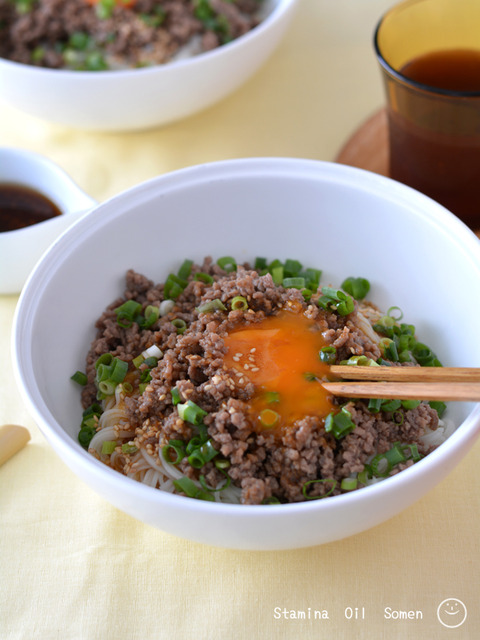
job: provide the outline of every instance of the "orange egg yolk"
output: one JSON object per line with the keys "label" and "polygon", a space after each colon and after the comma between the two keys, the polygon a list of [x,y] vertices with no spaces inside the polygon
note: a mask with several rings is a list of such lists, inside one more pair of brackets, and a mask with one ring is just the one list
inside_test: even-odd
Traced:
{"label": "orange egg yolk", "polygon": [[278,315],[268,317],[260,322],[231,332],[225,339],[226,350],[225,365],[243,374],[256,388],[255,393],[250,403],[250,408],[258,429],[269,429],[291,425],[294,421],[306,416],[317,416],[323,418],[333,409],[329,395],[318,382],[328,374],[329,367],[320,360],[319,351],[326,343],[320,330],[316,328],[315,323],[302,314],[292,311],[282,310]]}

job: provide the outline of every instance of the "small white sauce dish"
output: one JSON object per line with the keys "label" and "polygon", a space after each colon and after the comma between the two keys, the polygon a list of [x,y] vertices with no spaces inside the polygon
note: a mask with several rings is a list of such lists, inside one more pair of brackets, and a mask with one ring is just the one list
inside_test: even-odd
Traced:
{"label": "small white sauce dish", "polygon": [[61,211],[60,215],[38,223],[18,229],[0,232],[0,294],[12,294],[20,292],[30,272],[43,253],[61,234],[67,228],[97,203],[76,185],[74,181],[56,164],[43,156],[26,150],[2,147],[0,151],[0,184],[12,184],[27,187],[45,196],[55,204]]}

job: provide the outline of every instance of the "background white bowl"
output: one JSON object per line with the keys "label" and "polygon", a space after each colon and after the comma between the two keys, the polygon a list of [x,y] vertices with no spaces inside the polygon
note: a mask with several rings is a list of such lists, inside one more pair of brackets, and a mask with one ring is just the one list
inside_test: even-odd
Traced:
{"label": "background white bowl", "polygon": [[142,129],[166,124],[198,112],[225,97],[243,84],[267,59],[281,40],[291,20],[298,0],[266,0],[262,13],[265,17],[256,28],[237,39],[221,47],[190,58],[148,68],[101,72],[54,70],[21,64],[0,58],[0,98],[22,111],[45,120],[86,130],[116,131]]}
{"label": "background white bowl", "polygon": [[199,260],[205,256],[233,255],[240,261],[260,256],[298,259],[306,265],[323,269],[322,284],[338,284],[349,275],[368,277],[372,285],[371,298],[385,309],[396,304],[446,365],[476,366],[480,360],[478,325],[480,297],[471,294],[480,288],[480,245],[473,233],[451,214],[427,197],[386,178],[344,166],[304,159],[240,159],[185,169],[144,183],[100,205],[68,229],[41,260],[24,288],[16,311],[13,341],[14,363],[17,380],[34,419],[57,453],[78,476],[117,507],[143,521],[175,535],[205,543],[232,548],[269,550],[304,547],[336,540],[370,528],[403,510],[437,484],[461,460],[480,432],[480,406],[453,402],[448,411],[459,427],[446,443],[413,467],[381,483],[350,494],[307,503],[276,506],[220,505],[163,493],[129,479],[101,464],[82,449],[76,441],[81,412],[78,389],[68,378],[77,369],[83,369],[85,353],[94,334],[93,323],[107,305],[123,292],[125,270],[131,267],[160,282],[187,257]]}

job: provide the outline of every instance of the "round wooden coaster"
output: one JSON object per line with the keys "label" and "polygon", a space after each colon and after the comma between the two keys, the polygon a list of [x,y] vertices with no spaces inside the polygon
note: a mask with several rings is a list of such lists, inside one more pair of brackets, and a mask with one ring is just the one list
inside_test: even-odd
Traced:
{"label": "round wooden coaster", "polygon": [[[347,141],[340,151],[335,160],[336,162],[368,170],[381,175],[388,176],[389,170],[389,150],[386,108],[382,108],[365,121],[353,134]],[[480,237],[480,230],[475,229],[476,236]]]}
{"label": "round wooden coaster", "polygon": [[372,171],[372,172],[387,176],[388,174],[389,156],[388,141],[387,118],[385,108],[382,108],[363,123],[359,128],[349,139],[336,157],[336,162]]}

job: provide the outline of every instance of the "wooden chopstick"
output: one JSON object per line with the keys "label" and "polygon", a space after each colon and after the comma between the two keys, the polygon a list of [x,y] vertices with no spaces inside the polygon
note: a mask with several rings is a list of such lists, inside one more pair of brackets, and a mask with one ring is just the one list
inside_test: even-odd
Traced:
{"label": "wooden chopstick", "polygon": [[440,367],[398,366],[363,366],[341,365],[331,365],[330,372],[334,375],[344,379],[353,380],[423,382],[476,382],[480,383],[480,368]]}
{"label": "wooden chopstick", "polygon": [[348,381],[328,382],[321,384],[328,392],[341,397],[418,399],[422,400],[465,401],[475,401],[480,402],[480,369],[474,368],[420,367],[370,367],[334,365],[330,369],[332,374],[340,377],[358,380],[353,382]]}

